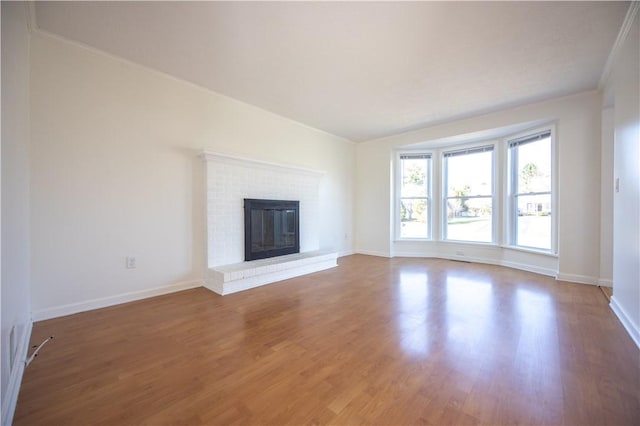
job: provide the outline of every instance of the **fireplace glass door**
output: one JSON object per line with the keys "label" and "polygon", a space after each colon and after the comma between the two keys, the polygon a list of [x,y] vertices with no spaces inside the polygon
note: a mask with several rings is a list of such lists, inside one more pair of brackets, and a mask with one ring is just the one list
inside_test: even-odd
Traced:
{"label": "fireplace glass door", "polygon": [[245,199],[245,260],[252,260],[271,257],[299,252],[299,202],[295,201],[265,200]]}
{"label": "fireplace glass door", "polygon": [[264,210],[251,210],[251,245],[252,251],[261,251],[285,248],[290,247],[295,247],[296,225],[295,210],[288,210],[262,209]]}

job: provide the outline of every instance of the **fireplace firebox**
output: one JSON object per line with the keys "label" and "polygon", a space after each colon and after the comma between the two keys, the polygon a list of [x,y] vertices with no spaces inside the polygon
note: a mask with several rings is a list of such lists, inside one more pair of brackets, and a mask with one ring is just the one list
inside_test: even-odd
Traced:
{"label": "fireplace firebox", "polygon": [[296,253],[300,252],[299,219],[299,201],[252,199],[244,199],[245,241],[245,261],[261,259]]}

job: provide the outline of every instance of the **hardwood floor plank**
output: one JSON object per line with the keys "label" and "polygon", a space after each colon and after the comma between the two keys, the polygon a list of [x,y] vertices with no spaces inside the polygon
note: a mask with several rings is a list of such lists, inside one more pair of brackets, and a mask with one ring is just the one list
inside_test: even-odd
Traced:
{"label": "hardwood floor plank", "polygon": [[32,335],[33,345],[55,335],[25,372],[14,419],[16,425],[149,425],[252,424],[279,425],[372,424],[376,425],[513,424],[640,424],[640,354],[596,287],[560,282],[551,278],[507,268],[434,259],[390,259],[356,255],[339,259],[337,268],[222,297],[202,288],[36,323]]}

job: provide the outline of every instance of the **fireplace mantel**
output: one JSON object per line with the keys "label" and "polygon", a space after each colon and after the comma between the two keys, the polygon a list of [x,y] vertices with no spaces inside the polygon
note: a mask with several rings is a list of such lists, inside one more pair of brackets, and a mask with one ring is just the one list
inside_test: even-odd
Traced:
{"label": "fireplace mantel", "polygon": [[252,159],[232,155],[213,152],[204,150],[198,155],[207,162],[214,162],[230,164],[235,164],[245,166],[249,166],[253,168],[260,168],[269,170],[282,171],[289,173],[303,174],[321,177],[325,175],[325,171],[278,163]]}

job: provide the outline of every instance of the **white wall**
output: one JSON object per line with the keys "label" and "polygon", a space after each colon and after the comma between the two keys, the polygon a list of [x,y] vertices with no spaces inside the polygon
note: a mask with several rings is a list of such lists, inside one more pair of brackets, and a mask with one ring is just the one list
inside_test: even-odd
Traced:
{"label": "white wall", "polygon": [[[320,190],[321,218],[320,246],[343,252],[351,251],[352,221],[354,144],[350,142],[262,110],[116,58],[40,33],[32,35],[32,250],[33,310],[37,319],[108,304],[164,290],[200,285],[206,266],[205,187],[205,164],[197,155],[202,149],[259,160],[275,162],[326,171]],[[125,269],[125,256],[137,256],[137,269]]]}
{"label": "white wall", "polygon": [[615,102],[614,109],[615,142],[614,151],[614,178],[619,179],[619,192],[614,193],[613,260],[613,290],[612,307],[640,348],[640,28],[640,18],[637,12],[628,34],[617,55],[613,70],[612,81]]}
{"label": "white wall", "polygon": [[[23,365],[30,336],[31,323],[30,294],[30,235],[29,216],[30,212],[29,191],[29,36],[25,3],[2,2],[1,9],[2,21],[2,71],[1,192],[1,245],[1,284],[1,368],[2,424],[10,424],[22,375]],[[10,366],[10,333],[15,326],[16,360]]]}
{"label": "white wall", "polygon": [[600,284],[608,287],[612,287],[613,267],[613,192],[614,188],[613,167],[614,141],[614,111],[612,107],[607,107],[602,110],[602,128],[601,157],[601,194],[600,217]]}
{"label": "white wall", "polygon": [[[558,268],[559,279],[596,284],[599,278],[600,180],[600,130],[601,96],[596,91],[573,96],[536,103],[377,140],[362,143],[357,145],[356,212],[357,221],[356,238],[356,251],[389,256],[395,253],[397,244],[392,244],[390,224],[391,196],[392,192],[390,175],[393,148],[531,122],[555,121],[557,132],[559,181],[558,194],[559,200],[558,247],[559,255],[557,262],[545,257],[518,253],[502,250],[496,255],[486,251],[484,255],[496,259],[496,263],[530,265],[532,270],[547,271],[551,268]],[[413,255],[430,252],[429,243],[413,249]],[[405,245],[399,254],[408,255]]]}

